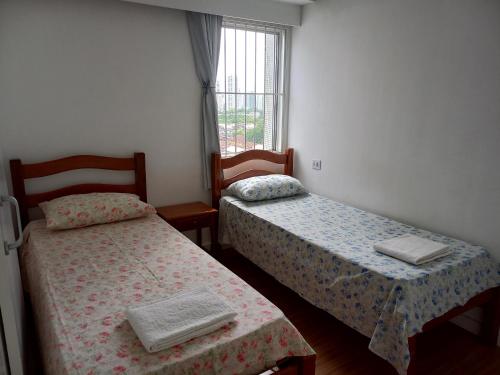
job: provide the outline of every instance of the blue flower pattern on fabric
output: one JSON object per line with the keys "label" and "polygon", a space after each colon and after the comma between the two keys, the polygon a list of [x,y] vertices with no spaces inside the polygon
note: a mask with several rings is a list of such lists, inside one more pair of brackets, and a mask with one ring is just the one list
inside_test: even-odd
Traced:
{"label": "blue flower pattern on fabric", "polygon": [[306,193],[306,190],[298,179],[285,175],[274,174],[270,175],[253,177],[238,181],[230,185],[227,190],[227,193],[246,201],[259,201],[293,196]]}
{"label": "blue flower pattern on fabric", "polygon": [[[405,373],[409,362],[408,338],[421,331],[425,323],[466,302],[472,297],[485,290],[500,285],[500,266],[484,248],[442,235],[420,229],[312,194],[255,202],[246,202],[230,196],[222,198],[220,207],[221,229],[223,238],[254,263],[312,303],[330,313],[337,318],[371,339],[369,349],[391,363],[401,373]],[[419,266],[415,266],[379,253],[373,249],[374,243],[408,233],[447,244],[453,251],[451,255]]]}

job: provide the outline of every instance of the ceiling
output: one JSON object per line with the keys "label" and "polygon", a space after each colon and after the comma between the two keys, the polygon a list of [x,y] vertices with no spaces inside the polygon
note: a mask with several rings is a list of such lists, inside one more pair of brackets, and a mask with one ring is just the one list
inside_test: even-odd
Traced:
{"label": "ceiling", "polygon": [[213,14],[279,24],[291,26],[300,26],[301,22],[301,6],[305,4],[310,4],[315,2],[315,0],[123,0],[121,1],[131,2],[161,7]]}
{"label": "ceiling", "polygon": [[302,5],[310,4],[315,2],[315,0],[270,0],[273,1],[289,3],[293,4]]}

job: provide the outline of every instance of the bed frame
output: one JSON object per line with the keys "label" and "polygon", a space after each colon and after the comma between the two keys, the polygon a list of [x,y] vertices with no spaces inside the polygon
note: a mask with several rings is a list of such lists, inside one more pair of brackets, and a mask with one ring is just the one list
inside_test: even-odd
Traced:
{"label": "bed frame", "polygon": [[[29,209],[36,207],[41,202],[72,194],[82,194],[98,192],[119,192],[137,194],[142,201],[147,202],[145,154],[139,151],[129,158],[123,158],[88,155],[79,155],[32,164],[23,164],[20,159],[10,160],[10,165],[13,193],[19,204],[22,226],[25,227],[29,221]],[[26,195],[25,180],[34,178],[38,178],[79,169],[99,169],[117,171],[134,171],[135,179],[133,184],[126,185],[94,183],[73,185],[46,192]],[[302,357],[287,357],[278,362],[276,367],[262,374],[295,375],[314,375],[316,355]],[[32,318],[33,314],[29,297],[25,296],[29,319],[28,324],[36,331],[36,327]],[[36,352],[36,348],[32,351]]]}
{"label": "bed frame", "polygon": [[212,153],[212,206],[218,209],[222,191],[234,182],[251,177],[273,174],[273,172],[262,169],[255,169],[251,168],[230,178],[224,179],[224,170],[232,168],[249,161],[262,160],[279,165],[283,165],[283,174],[293,176],[293,160],[294,152],[293,148],[289,148],[283,153],[261,150],[250,150],[236,155],[232,157],[222,158],[220,153]]}
{"label": "bed frame", "polygon": [[[88,155],[79,155],[33,164],[23,164],[20,159],[10,160],[10,165],[13,193],[19,204],[22,224],[24,228],[29,221],[29,209],[36,207],[41,202],[72,194],[81,194],[97,192],[113,192],[132,193],[138,195],[142,201],[147,202],[145,153],[137,152],[130,158],[123,158]],[[134,183],[127,185],[94,183],[73,185],[46,192],[31,194],[26,194],[25,183],[26,179],[39,178],[77,169],[100,169],[118,171],[134,171],[135,177]]]}
{"label": "bed frame", "polygon": [[[412,375],[416,374],[417,368],[417,345],[418,337],[424,333],[475,307],[482,307],[484,312],[480,335],[484,342],[491,346],[496,346],[500,327],[500,287],[496,287],[487,290],[471,298],[465,305],[456,307],[443,314],[443,315],[428,322],[423,326],[423,331],[409,338],[410,362],[407,372],[408,375]],[[222,191],[232,183],[249,177],[273,174],[274,172],[263,170],[250,169],[238,174],[231,178],[224,179],[224,170],[235,167],[242,163],[254,160],[265,160],[277,164],[283,164],[284,174],[293,176],[293,149],[289,148],[283,153],[278,153],[270,151],[256,150],[246,151],[231,157],[223,158],[217,153],[212,154],[212,206],[218,209]]]}

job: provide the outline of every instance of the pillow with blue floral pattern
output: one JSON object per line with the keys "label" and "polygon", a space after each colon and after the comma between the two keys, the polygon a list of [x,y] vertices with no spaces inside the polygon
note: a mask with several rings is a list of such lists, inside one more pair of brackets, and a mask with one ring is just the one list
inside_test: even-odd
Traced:
{"label": "pillow with blue floral pattern", "polygon": [[253,177],[235,182],[227,188],[227,193],[240,199],[247,201],[259,201],[293,196],[306,193],[307,191],[298,179],[292,177],[287,175],[275,174],[270,175]]}

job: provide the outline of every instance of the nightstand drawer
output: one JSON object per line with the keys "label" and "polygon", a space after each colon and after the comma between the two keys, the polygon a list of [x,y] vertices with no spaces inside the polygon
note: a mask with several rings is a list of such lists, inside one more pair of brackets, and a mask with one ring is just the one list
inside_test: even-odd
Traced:
{"label": "nightstand drawer", "polygon": [[182,231],[191,230],[199,228],[206,227],[213,225],[215,216],[204,216],[199,217],[179,218],[168,220],[168,223],[177,229],[177,230]]}

